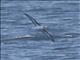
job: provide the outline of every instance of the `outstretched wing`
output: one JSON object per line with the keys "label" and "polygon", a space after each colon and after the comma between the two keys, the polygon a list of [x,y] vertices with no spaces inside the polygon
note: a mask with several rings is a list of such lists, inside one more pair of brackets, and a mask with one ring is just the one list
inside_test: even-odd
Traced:
{"label": "outstretched wing", "polygon": [[26,13],[24,13],[32,22],[34,26],[40,26],[40,24],[32,17]]}
{"label": "outstretched wing", "polygon": [[49,39],[50,37],[50,41],[51,40],[54,42],[55,41],[52,35],[53,34],[51,34],[45,29],[44,29],[40,30],[40,31],[46,34]]}

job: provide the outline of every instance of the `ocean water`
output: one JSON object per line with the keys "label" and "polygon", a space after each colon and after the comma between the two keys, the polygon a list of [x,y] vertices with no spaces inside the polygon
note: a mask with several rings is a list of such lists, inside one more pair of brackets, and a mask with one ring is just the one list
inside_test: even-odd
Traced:
{"label": "ocean water", "polygon": [[[2,2],[1,0],[1,60],[80,60],[80,19],[79,17],[80,11],[79,4],[80,6],[80,1],[7,1],[3,0]],[[53,42],[48,38],[47,37],[46,34],[44,34],[41,32],[34,29],[31,28],[33,28],[33,24],[32,23],[29,19],[29,18],[24,15],[23,11],[33,17],[41,24],[48,27],[47,28],[47,29],[54,37],[55,42]],[[24,36],[26,35],[35,36],[35,38],[29,38],[31,39],[23,38],[16,39],[17,36]],[[45,36],[46,38],[44,38]]]}

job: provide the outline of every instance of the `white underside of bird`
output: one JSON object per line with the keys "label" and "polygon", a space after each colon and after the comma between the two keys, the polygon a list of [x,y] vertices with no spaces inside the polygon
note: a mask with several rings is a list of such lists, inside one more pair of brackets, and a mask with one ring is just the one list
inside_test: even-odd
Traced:
{"label": "white underside of bird", "polygon": [[39,30],[46,29],[48,27],[46,26],[35,26],[37,27],[33,27],[33,29]]}

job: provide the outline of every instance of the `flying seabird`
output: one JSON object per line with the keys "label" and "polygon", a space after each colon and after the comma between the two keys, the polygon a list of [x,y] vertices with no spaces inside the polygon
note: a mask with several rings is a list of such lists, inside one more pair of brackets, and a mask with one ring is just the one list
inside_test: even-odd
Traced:
{"label": "flying seabird", "polygon": [[45,26],[43,26],[39,23],[35,20],[37,19],[35,19],[28,14],[27,13],[23,13],[26,15],[24,16],[27,16],[34,26],[36,28],[42,32],[47,35],[48,39],[49,37],[51,41],[52,39],[53,43],[54,41],[52,34],[48,32],[48,31]]}

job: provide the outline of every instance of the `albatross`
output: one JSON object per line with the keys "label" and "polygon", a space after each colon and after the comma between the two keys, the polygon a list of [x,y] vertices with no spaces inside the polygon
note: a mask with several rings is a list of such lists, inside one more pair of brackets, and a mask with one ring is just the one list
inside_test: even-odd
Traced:
{"label": "albatross", "polygon": [[33,17],[26,13],[23,14],[26,16],[27,16],[34,26],[34,29],[36,29],[40,31],[44,34],[51,40],[54,42],[55,41],[52,34],[49,32],[48,31],[46,28],[47,28],[47,26],[43,26],[38,22],[37,21],[37,20],[33,18]]}

